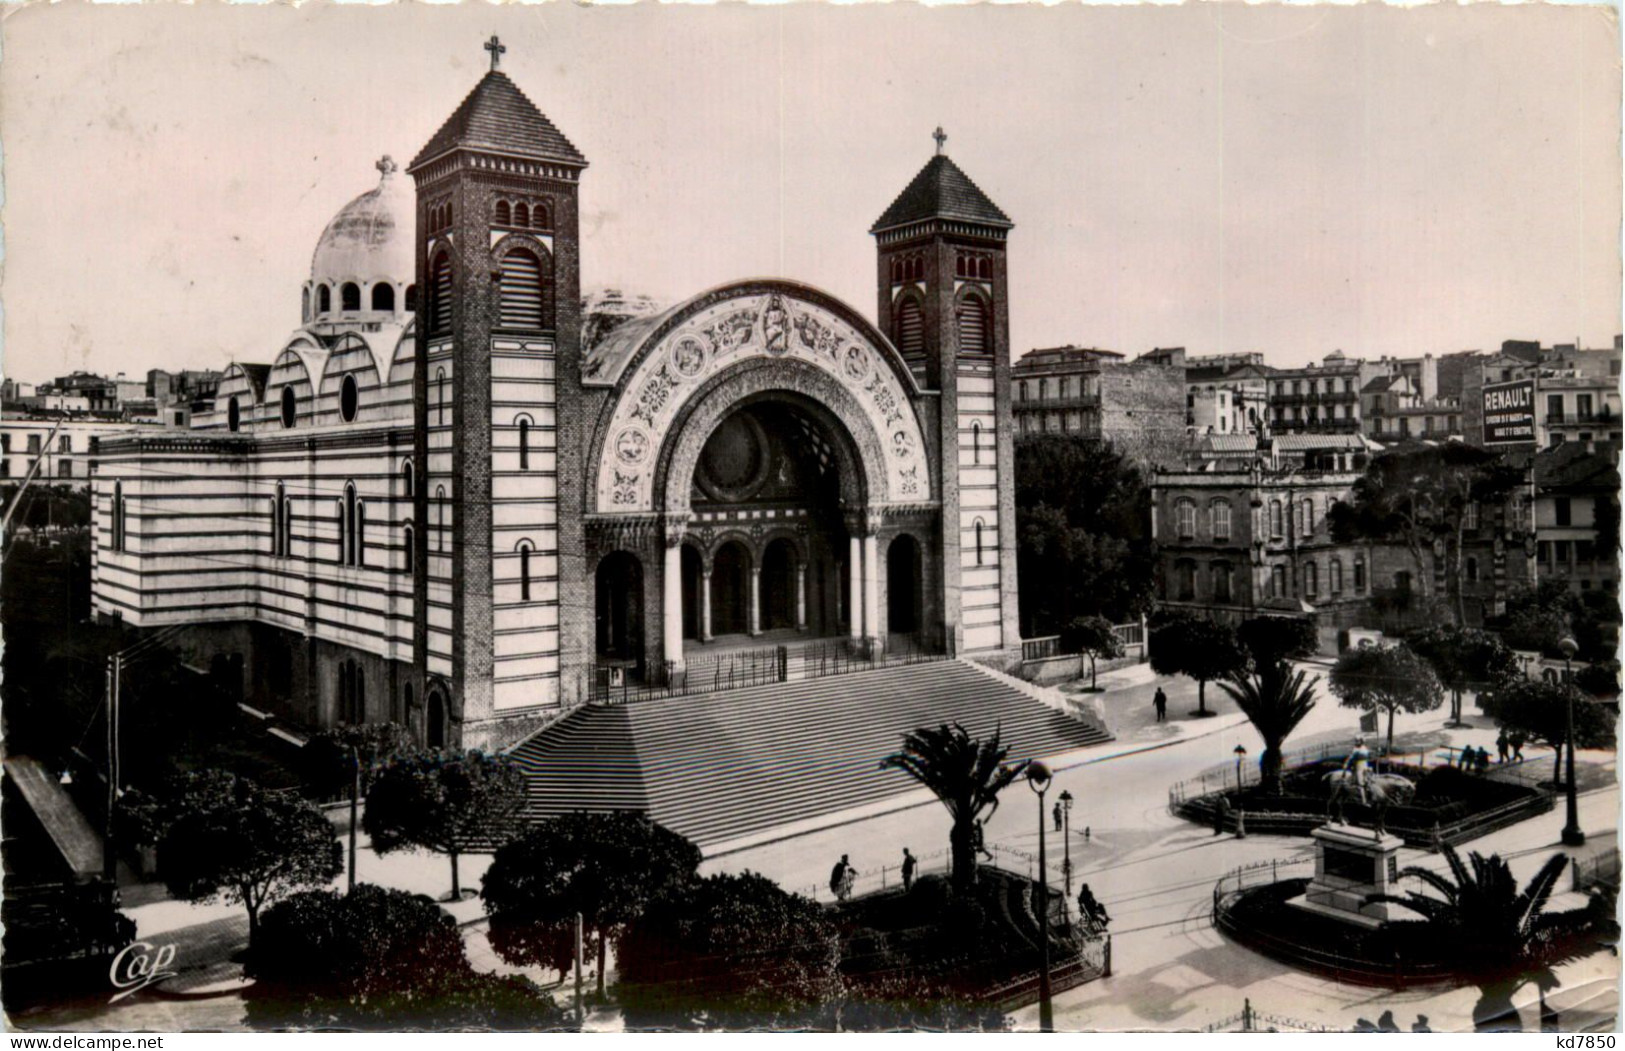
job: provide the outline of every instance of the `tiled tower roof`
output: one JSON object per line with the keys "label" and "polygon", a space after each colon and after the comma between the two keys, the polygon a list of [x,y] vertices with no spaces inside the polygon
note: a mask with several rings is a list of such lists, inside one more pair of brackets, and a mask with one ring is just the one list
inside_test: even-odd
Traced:
{"label": "tiled tower roof", "polygon": [[937,154],[927,163],[871,228],[872,233],[934,218],[954,219],[1007,229],[1015,225],[946,154]]}
{"label": "tiled tower roof", "polygon": [[410,167],[415,168],[455,148],[466,147],[584,167],[587,160],[535,106],[505,74],[497,69],[487,73],[414,159]]}

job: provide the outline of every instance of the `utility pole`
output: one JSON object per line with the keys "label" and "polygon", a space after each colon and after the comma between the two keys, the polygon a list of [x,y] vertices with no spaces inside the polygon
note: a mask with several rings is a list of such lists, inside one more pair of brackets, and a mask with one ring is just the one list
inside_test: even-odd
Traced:
{"label": "utility pole", "polygon": [[117,653],[108,658],[106,719],[107,729],[107,787],[103,858],[104,878],[115,887],[117,858],[114,831],[114,814],[118,798],[119,772],[119,694],[122,667],[122,655]]}

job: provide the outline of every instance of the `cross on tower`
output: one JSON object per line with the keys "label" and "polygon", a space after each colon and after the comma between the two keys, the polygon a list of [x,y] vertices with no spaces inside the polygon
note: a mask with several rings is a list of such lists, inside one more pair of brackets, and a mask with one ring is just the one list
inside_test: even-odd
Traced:
{"label": "cross on tower", "polygon": [[390,155],[385,155],[374,165],[381,173],[386,178],[395,172],[398,167]]}
{"label": "cross on tower", "polygon": [[489,41],[483,45],[484,49],[491,53],[491,68],[494,72],[499,68],[500,56],[506,51],[506,47],[501,44],[499,37],[494,34]]}
{"label": "cross on tower", "polygon": [[938,126],[932,136],[936,143],[936,151],[937,155],[942,155],[947,136],[942,127]]}

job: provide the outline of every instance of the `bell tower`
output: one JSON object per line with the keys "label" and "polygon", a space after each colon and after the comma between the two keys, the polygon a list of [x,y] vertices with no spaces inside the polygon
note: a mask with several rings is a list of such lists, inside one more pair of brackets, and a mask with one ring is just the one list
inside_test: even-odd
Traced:
{"label": "bell tower", "polygon": [[952,652],[1019,658],[1020,634],[1017,603],[1006,244],[1013,223],[945,153],[946,135],[939,126],[934,133],[936,152],[869,231],[877,240],[878,325],[902,354],[922,389],[940,391],[937,460],[942,498],[943,631]]}
{"label": "bell tower", "polygon": [[579,302],[578,183],[587,160],[498,67],[506,48],[494,36],[485,45],[492,67],[407,167],[416,187],[416,330],[414,372],[413,653],[424,740],[453,747],[497,747],[512,742],[585,690],[584,633],[592,624],[583,604],[580,485],[560,486],[559,478],[580,478],[579,441],[571,430],[579,397]]}

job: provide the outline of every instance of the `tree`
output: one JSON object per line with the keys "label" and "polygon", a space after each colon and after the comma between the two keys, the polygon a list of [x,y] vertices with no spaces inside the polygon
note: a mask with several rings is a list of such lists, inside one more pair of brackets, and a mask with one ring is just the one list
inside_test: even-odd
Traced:
{"label": "tree", "polygon": [[933,728],[919,728],[904,735],[903,750],[883,759],[881,769],[900,769],[936,795],[951,815],[950,842],[954,888],[965,892],[976,884],[977,824],[996,813],[999,794],[1026,771],[1027,762],[1007,763],[1009,750],[997,729],[988,739],[973,739],[958,722]]}
{"label": "tree", "polygon": [[412,740],[405,728],[396,723],[386,722],[342,726],[314,734],[300,753],[308,786],[323,797],[350,792],[356,771],[355,762],[359,760],[363,794],[368,790],[377,771],[388,760],[410,749]]}
{"label": "tree", "polygon": [[1219,685],[1254,726],[1265,746],[1260,762],[1261,779],[1266,790],[1281,794],[1282,746],[1289,735],[1315,706],[1315,688],[1321,680],[1317,677],[1305,684],[1306,672],[1293,670],[1284,659],[1274,663],[1261,665],[1252,673],[1232,672],[1227,681],[1221,681]]}
{"label": "tree", "polygon": [[1346,651],[1333,667],[1330,676],[1330,687],[1344,707],[1387,710],[1388,714],[1387,747],[1392,749],[1394,718],[1399,710],[1414,714],[1435,709],[1443,703],[1442,688],[1430,665],[1400,642],[1389,647],[1362,647]]}
{"label": "tree", "polygon": [[1237,638],[1252,658],[1255,667],[1261,668],[1281,662],[1308,657],[1316,653],[1319,647],[1319,636],[1315,621],[1310,617],[1264,615],[1247,619],[1237,628]]}
{"label": "tree", "polygon": [[1214,715],[1205,708],[1205,683],[1245,669],[1248,659],[1234,629],[1210,619],[1197,617],[1176,617],[1150,633],[1150,663],[1153,671],[1160,675],[1184,675],[1198,681],[1199,709],[1192,714],[1204,717]]}
{"label": "tree", "polygon": [[831,1028],[842,991],[839,933],[822,906],[806,898],[791,895],[763,876],[748,873],[707,876],[661,898],[630,927],[624,939],[617,994],[628,1028],[673,1027],[688,1029]]}
{"label": "tree", "polygon": [[523,978],[503,978],[474,972],[466,956],[464,942],[453,918],[424,896],[362,883],[348,896],[325,890],[299,893],[267,910],[260,940],[245,971],[257,981],[247,992],[250,1022],[257,1027],[338,1027],[364,1029],[445,1028],[557,1028],[563,1013],[534,984]]}
{"label": "tree", "polygon": [[1612,749],[1614,741],[1614,718],[1606,708],[1589,700],[1586,696],[1569,684],[1521,679],[1499,688],[1494,694],[1491,712],[1501,725],[1511,731],[1519,731],[1559,752],[1566,740],[1568,704],[1572,693],[1575,739],[1579,747]]}
{"label": "tree", "polygon": [[1576,686],[1593,697],[1601,699],[1617,699],[1620,694],[1620,675],[1621,665],[1616,659],[1588,665],[1575,673],[1574,680]]}
{"label": "tree", "polygon": [[1510,647],[1520,650],[1535,651],[1549,655],[1558,653],[1557,644],[1568,632],[1568,619],[1560,610],[1541,606],[1530,606],[1509,614],[1502,634],[1505,641]]}
{"label": "tree", "polygon": [[1344,543],[1362,540],[1403,544],[1411,554],[1424,598],[1428,597],[1432,570],[1426,559],[1429,553],[1439,553],[1456,624],[1465,624],[1465,605],[1462,586],[1469,509],[1474,503],[1484,506],[1499,504],[1523,483],[1523,470],[1508,464],[1501,455],[1457,441],[1434,445],[1417,444],[1394,448],[1374,458],[1352,488],[1351,500],[1334,504],[1327,516],[1334,539]]}
{"label": "tree", "polygon": [[495,756],[473,750],[461,755],[436,749],[394,757],[377,772],[366,800],[363,827],[379,854],[401,849],[424,849],[450,856],[453,900],[461,897],[458,856],[472,849],[490,848],[504,843],[517,832],[527,800],[525,780],[517,763],[505,756]]}
{"label": "tree", "polygon": [[582,915],[587,935],[597,943],[599,995],[604,993],[607,940],[619,940],[656,897],[676,894],[696,877],[702,854],[692,842],[635,812],[580,813],[549,819],[499,848],[482,882],[482,895],[490,922],[490,943],[509,964],[557,967],[572,954],[576,915]]}
{"label": "tree", "polygon": [[1504,682],[1521,676],[1522,670],[1514,652],[1499,638],[1490,632],[1453,625],[1437,625],[1412,634],[1406,640],[1407,645],[1432,667],[1441,684],[1452,692],[1451,723],[1454,727],[1462,725],[1462,695],[1465,690],[1492,689]]}
{"label": "tree", "polygon": [[1544,911],[1568,859],[1564,854],[1551,855],[1521,892],[1507,862],[1497,854],[1487,858],[1475,852],[1469,855],[1470,869],[1448,843],[1442,849],[1450,870],[1447,876],[1415,865],[1401,870],[1399,879],[1416,878],[1436,893],[1409,891],[1404,896],[1371,895],[1367,901],[1397,903],[1421,915],[1429,930],[1430,941],[1446,950],[1455,971],[1473,979],[1482,992],[1473,1014],[1477,1028],[1501,1028],[1518,1018],[1510,997],[1536,970],[1544,968],[1564,953],[1564,935],[1576,934],[1591,918],[1590,909],[1549,915]]}
{"label": "tree", "polygon": [[171,895],[193,903],[218,900],[244,906],[248,912],[250,950],[255,946],[261,908],[300,889],[325,884],[341,872],[340,849],[333,826],[315,806],[290,793],[270,794],[251,781],[216,771],[194,778],[191,787],[157,805],[150,819],[152,829],[161,829],[158,840],[158,866]]}
{"label": "tree", "polygon": [[1024,630],[1028,636],[1059,633],[1078,616],[1099,615],[1121,622],[1142,615],[1152,607],[1155,560],[1149,525],[1149,495],[1143,475],[1134,464],[1109,445],[1068,435],[1035,435],[1019,437],[1015,445],[1018,569]]}
{"label": "tree", "polygon": [[1103,617],[1096,615],[1074,618],[1062,633],[1061,642],[1063,651],[1087,654],[1090,660],[1091,678],[1090,690],[1098,689],[1096,674],[1096,658],[1111,659],[1123,656],[1124,648],[1110,621]]}

